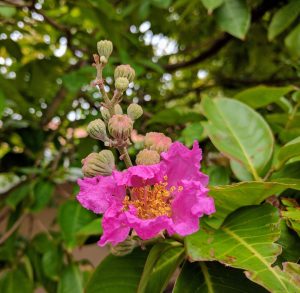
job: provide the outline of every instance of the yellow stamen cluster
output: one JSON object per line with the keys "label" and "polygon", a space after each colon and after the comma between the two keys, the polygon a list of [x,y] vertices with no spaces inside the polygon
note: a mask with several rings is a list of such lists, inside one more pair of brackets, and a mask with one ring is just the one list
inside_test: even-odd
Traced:
{"label": "yellow stamen cluster", "polygon": [[126,196],[123,202],[124,207],[123,210],[128,210],[129,205],[133,205],[137,210],[137,216],[142,219],[151,219],[156,217],[165,215],[171,217],[172,213],[171,208],[171,202],[173,198],[173,194],[177,189],[180,193],[183,189],[182,185],[177,188],[174,186],[167,188],[168,184],[166,175],[163,182],[157,183],[152,186],[148,185],[141,187],[136,187],[129,189],[130,196]]}

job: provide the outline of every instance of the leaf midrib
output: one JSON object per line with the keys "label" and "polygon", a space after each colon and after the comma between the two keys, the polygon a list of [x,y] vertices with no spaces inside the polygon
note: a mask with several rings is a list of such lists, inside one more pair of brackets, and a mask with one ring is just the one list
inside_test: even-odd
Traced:
{"label": "leaf midrib", "polygon": [[286,291],[285,292],[289,293],[289,291],[285,284],[284,283],[271,266],[272,265],[268,263],[261,254],[239,236],[228,228],[223,228],[222,230],[227,234],[232,237],[243,245],[244,245],[246,249],[247,249],[254,255],[266,266],[267,270],[269,270],[279,282]]}
{"label": "leaf midrib", "polygon": [[214,103],[218,112],[225,123],[226,126],[229,130],[233,137],[234,138],[241,149],[247,161],[253,175],[256,180],[260,179],[259,178],[258,174],[257,174],[256,170],[252,164],[252,162],[245,149],[244,148],[244,147],[240,142],[238,138],[235,133],[231,127],[232,126],[228,123],[223,114],[221,110],[220,112],[219,106],[215,103]]}

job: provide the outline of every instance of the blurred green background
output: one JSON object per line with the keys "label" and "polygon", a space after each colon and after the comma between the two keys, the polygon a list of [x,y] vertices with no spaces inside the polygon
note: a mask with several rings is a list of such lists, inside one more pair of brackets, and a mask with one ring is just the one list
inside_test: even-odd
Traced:
{"label": "blurred green background", "polygon": [[[54,1],[50,0],[28,1],[0,1],[0,155],[1,227],[3,244],[0,249],[0,264],[3,271],[9,271],[10,275],[1,281],[5,289],[9,280],[18,280],[18,285],[23,284],[24,292],[31,292],[33,287],[43,287],[50,292],[56,292],[79,274],[85,281],[94,267],[84,256],[74,259],[74,251],[80,246],[91,244],[95,247],[100,231],[100,223],[96,216],[82,209],[73,199],[77,191],[76,181],[81,175],[81,160],[92,151],[102,150],[103,145],[87,137],[85,126],[92,120],[98,117],[102,99],[101,94],[89,84],[95,78],[95,70],[92,66],[92,54],[96,52],[96,42],[102,39],[110,39],[115,47],[105,72],[108,91],[113,89],[113,70],[117,64],[130,64],[136,71],[136,80],[126,92],[122,105],[138,103],[144,107],[144,118],[137,122],[136,127],[141,135],[149,131],[159,131],[190,146],[196,138],[206,152],[203,167],[211,176],[211,184],[224,184],[238,180],[230,170],[228,159],[221,155],[208,140],[202,124],[204,117],[200,103],[203,96],[221,96],[236,97],[248,104],[253,90],[260,98],[249,104],[265,116],[281,145],[300,135],[300,114],[291,99],[282,97],[300,86],[300,1],[260,0],[229,0],[224,3],[220,0],[150,0],[136,1],[100,0]],[[135,155],[140,146],[137,142],[129,149],[131,156]],[[62,267],[65,273],[61,282]],[[237,96],[241,91],[243,96]]]}

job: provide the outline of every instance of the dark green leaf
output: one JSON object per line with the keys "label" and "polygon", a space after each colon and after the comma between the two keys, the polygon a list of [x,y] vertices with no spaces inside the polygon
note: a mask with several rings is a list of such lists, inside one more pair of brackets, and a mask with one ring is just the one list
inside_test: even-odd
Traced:
{"label": "dark green leaf", "polygon": [[148,253],[147,251],[143,251],[138,248],[128,255],[121,257],[110,255],[104,259],[101,263],[96,269],[89,282],[86,288],[86,293],[119,293],[121,288],[122,293],[132,293],[137,291],[138,285],[141,277]]}
{"label": "dark green leaf", "polygon": [[216,8],[220,6],[224,1],[225,0],[201,0],[201,1],[203,4],[207,9],[210,14],[215,8]]}
{"label": "dark green leaf", "polygon": [[73,264],[64,269],[64,270],[58,285],[58,293],[80,293],[84,292],[83,287],[82,280],[82,276],[80,271],[78,267],[74,264]]}
{"label": "dark green leaf", "polygon": [[32,293],[33,291],[33,285],[32,283],[21,270],[14,270],[12,271],[7,271],[1,276],[0,283],[0,292],[7,293],[15,293],[19,292],[26,293]]}
{"label": "dark green leaf", "polygon": [[285,39],[285,44],[286,46],[289,50],[291,54],[295,57],[299,57],[300,55],[300,24],[298,24],[298,26],[291,31]]}

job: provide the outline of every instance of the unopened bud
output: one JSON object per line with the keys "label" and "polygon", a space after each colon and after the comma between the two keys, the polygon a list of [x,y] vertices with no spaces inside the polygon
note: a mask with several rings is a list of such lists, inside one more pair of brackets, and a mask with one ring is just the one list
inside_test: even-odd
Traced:
{"label": "unopened bud", "polygon": [[172,143],[172,140],[168,137],[166,136],[162,133],[155,132],[151,132],[146,134],[144,142],[145,147],[151,150],[154,150],[158,152],[159,153],[167,151],[170,147]]}
{"label": "unopened bud", "polygon": [[143,110],[141,106],[137,104],[132,103],[132,104],[129,105],[127,109],[127,115],[133,120],[135,120],[142,116],[143,112]]}
{"label": "unopened bud", "polygon": [[[98,53],[100,57],[100,61],[104,63],[107,63],[107,60],[111,54],[113,49],[113,45],[111,41],[106,40],[102,40],[98,42],[97,43],[97,47]],[[102,61],[101,58],[102,57],[104,57],[105,59],[102,58]]]}
{"label": "unopened bud", "polygon": [[121,104],[116,104],[114,107],[115,114],[121,114],[119,115],[123,114],[123,111],[120,105]]}
{"label": "unopened bud", "polygon": [[111,175],[113,170],[115,167],[115,162],[114,157],[111,151],[107,150],[104,150],[99,153],[92,153],[82,160],[83,165],[82,170],[85,177],[93,177],[98,175],[107,176]]}
{"label": "unopened bud", "polygon": [[90,122],[87,128],[87,131],[91,137],[99,140],[104,141],[107,139],[106,128],[105,124],[101,119],[97,119],[91,122]]}
{"label": "unopened bud", "polygon": [[125,91],[126,91],[129,85],[129,82],[127,78],[125,77],[118,77],[115,81],[115,88],[119,91],[123,93]]}
{"label": "unopened bud", "polygon": [[121,243],[117,244],[116,246],[112,246],[110,247],[110,251],[113,255],[118,256],[123,256],[129,254],[133,251],[133,249],[139,246],[139,242],[136,240],[128,238],[129,239],[127,239]]}
{"label": "unopened bud", "polygon": [[105,122],[109,122],[108,121],[111,117],[108,109],[104,107],[101,107],[100,111],[103,119]]}
{"label": "unopened bud", "polygon": [[133,128],[133,123],[131,119],[126,115],[123,115],[117,114],[113,116],[109,120],[108,124],[108,128],[109,132],[114,138],[119,139],[126,140],[129,138]]}
{"label": "unopened bud", "polygon": [[129,65],[120,65],[115,68],[114,76],[115,80],[117,80],[117,78],[124,77],[125,79],[126,77],[130,84],[131,81],[132,82],[135,76],[135,72],[133,68]]}
{"label": "unopened bud", "polygon": [[151,165],[156,164],[160,162],[160,156],[158,152],[153,150],[143,149],[145,150],[140,151],[137,155],[136,160],[136,164],[139,165]]}

